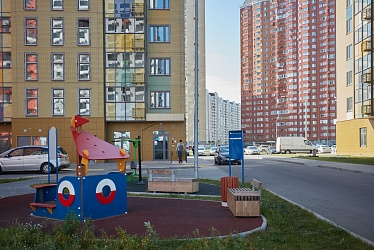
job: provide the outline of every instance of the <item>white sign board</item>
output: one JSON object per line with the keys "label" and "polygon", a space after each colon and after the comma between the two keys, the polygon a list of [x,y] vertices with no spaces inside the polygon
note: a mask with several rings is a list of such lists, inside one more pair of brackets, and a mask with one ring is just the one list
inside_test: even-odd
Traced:
{"label": "white sign board", "polygon": [[55,127],[51,127],[51,128],[49,131],[49,145],[48,149],[49,157],[50,162],[55,166],[56,166],[57,148],[57,131]]}

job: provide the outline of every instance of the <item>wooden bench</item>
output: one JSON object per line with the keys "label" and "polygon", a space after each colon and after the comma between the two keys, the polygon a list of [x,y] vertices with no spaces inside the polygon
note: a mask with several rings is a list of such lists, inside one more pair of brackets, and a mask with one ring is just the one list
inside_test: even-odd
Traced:
{"label": "wooden bench", "polygon": [[36,212],[37,207],[44,208],[46,208],[51,215],[56,207],[56,192],[57,184],[53,183],[48,183],[50,184],[38,184],[31,186],[36,189],[35,190],[34,202],[33,202],[29,204],[33,211]]}
{"label": "wooden bench", "polygon": [[185,193],[194,193],[199,191],[199,184],[197,178],[177,178],[177,171],[175,170],[153,169],[151,170],[147,170],[148,174],[148,191],[159,192]]}
{"label": "wooden bench", "polygon": [[247,216],[247,217],[254,216],[260,216],[261,194],[262,183],[255,179],[252,179],[251,184],[253,188],[228,188],[227,197],[228,202],[228,206],[232,213],[237,217],[242,216],[242,217]]}

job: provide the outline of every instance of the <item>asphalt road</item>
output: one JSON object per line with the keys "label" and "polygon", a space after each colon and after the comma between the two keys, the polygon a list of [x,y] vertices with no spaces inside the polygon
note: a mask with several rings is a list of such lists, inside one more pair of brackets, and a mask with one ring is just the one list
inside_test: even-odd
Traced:
{"label": "asphalt road", "polygon": [[[313,166],[279,160],[273,157],[263,156],[259,157],[246,157],[244,170],[246,182],[250,181],[252,177],[261,181],[265,188],[316,213],[350,231],[374,243],[374,175],[370,174],[324,167],[318,166]],[[232,170],[233,175],[242,177],[241,166],[233,165]],[[227,168],[227,166],[223,166],[220,168]]]}

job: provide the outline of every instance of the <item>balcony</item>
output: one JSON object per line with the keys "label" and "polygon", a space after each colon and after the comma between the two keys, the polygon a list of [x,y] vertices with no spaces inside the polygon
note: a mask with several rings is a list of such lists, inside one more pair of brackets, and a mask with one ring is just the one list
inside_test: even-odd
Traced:
{"label": "balcony", "polygon": [[132,117],[135,118],[145,118],[145,109],[143,108],[132,108]]}
{"label": "balcony", "polygon": [[144,73],[133,73],[132,76],[132,82],[136,84],[139,84],[144,83]]}
{"label": "balcony", "polygon": [[371,115],[371,105],[362,105],[361,108],[361,112],[362,114]]}
{"label": "balcony", "polygon": [[366,74],[362,74],[361,77],[361,82],[364,83],[370,83],[371,81],[371,73],[364,73]]}
{"label": "balcony", "polygon": [[131,12],[133,16],[144,16],[144,4],[142,3],[133,3],[131,6]]}
{"label": "balcony", "polygon": [[371,50],[371,41],[363,41],[361,44],[361,51],[364,52],[370,52]]}
{"label": "balcony", "polygon": [[371,8],[367,7],[369,8],[366,8],[362,11],[361,16],[362,21],[370,21],[372,19],[371,12]]}

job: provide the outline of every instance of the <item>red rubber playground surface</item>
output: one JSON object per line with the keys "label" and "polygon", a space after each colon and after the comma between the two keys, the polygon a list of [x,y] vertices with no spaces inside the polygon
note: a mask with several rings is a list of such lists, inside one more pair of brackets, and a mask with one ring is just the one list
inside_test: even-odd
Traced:
{"label": "red rubber playground surface", "polygon": [[[261,227],[263,223],[262,217],[234,217],[230,210],[226,207],[222,207],[221,202],[177,199],[164,198],[134,197],[130,196],[127,203],[128,210],[127,214],[96,220],[94,222],[96,236],[101,236],[101,229],[105,229],[106,234],[116,236],[116,228],[120,227],[130,235],[134,235],[143,236],[146,232],[145,222],[149,222],[158,235],[163,239],[174,237],[180,238],[193,237],[208,237],[212,235],[212,228],[215,236],[223,236],[233,234],[244,233]],[[24,195],[14,196],[0,199],[0,227],[6,227],[16,222],[21,223],[42,224],[45,230],[52,229],[55,224],[62,222],[57,220],[31,216],[31,209],[29,205],[34,199],[34,194],[28,194]]]}

